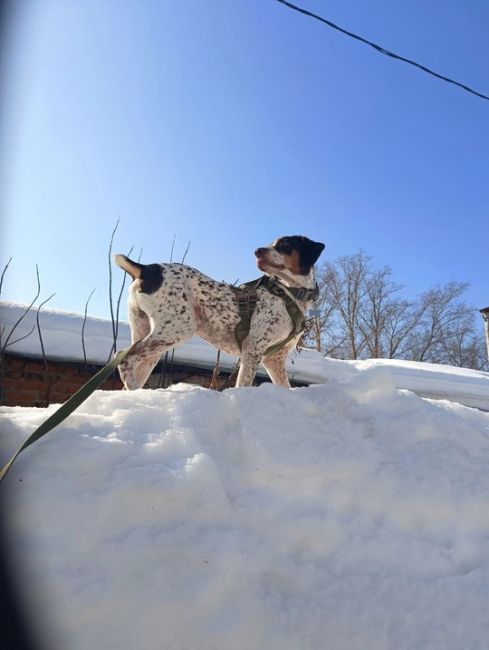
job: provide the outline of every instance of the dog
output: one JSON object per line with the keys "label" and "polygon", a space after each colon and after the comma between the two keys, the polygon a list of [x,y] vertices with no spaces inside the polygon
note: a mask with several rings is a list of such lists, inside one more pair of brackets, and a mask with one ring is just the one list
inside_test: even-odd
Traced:
{"label": "dog", "polygon": [[[314,266],[325,245],[301,236],[285,236],[255,251],[257,267],[265,274],[250,287],[250,283],[243,289],[245,299],[233,285],[215,281],[192,267],[180,263],[140,264],[121,254],[115,255],[115,263],[130,275],[133,281],[129,288],[128,309],[133,348],[121,364],[119,370],[125,388],[130,390],[142,388],[163,353],[197,334],[220,350],[242,358],[235,387],[252,385],[258,365],[261,361],[273,383],[286,387],[290,387],[285,365],[288,354],[300,339],[304,327],[303,318],[308,302],[318,297]],[[243,337],[236,336],[247,313],[251,312],[250,305],[253,309]]]}

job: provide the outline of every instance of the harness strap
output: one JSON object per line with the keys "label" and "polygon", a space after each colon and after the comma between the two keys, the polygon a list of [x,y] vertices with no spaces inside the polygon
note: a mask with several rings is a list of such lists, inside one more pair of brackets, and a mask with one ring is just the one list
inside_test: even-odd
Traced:
{"label": "harness strap", "polygon": [[304,330],[305,324],[303,313],[297,304],[296,300],[307,301],[316,299],[319,292],[317,283],[313,289],[304,288],[286,287],[275,278],[264,275],[260,279],[243,284],[238,287],[233,287],[235,291],[241,318],[235,329],[235,336],[241,351],[242,345],[249,333],[252,315],[258,298],[257,288],[261,287],[266,288],[269,292],[283,300],[293,325],[292,329],[287,337],[282,341],[267,348],[265,356],[272,354],[283,348],[289,341]]}
{"label": "harness strap", "polygon": [[235,292],[241,319],[235,328],[235,337],[241,351],[242,345],[249,333],[252,315],[258,298],[257,288],[261,283],[261,277],[260,279],[240,285],[239,287],[233,287]]}

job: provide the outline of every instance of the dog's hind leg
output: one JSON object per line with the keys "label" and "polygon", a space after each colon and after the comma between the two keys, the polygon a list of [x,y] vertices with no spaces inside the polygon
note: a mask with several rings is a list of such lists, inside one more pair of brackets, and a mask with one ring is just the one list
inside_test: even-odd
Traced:
{"label": "dog's hind leg", "polygon": [[160,328],[152,330],[138,341],[138,337],[150,328],[150,322],[147,318],[147,324],[142,318],[137,325],[131,317],[131,328],[133,341],[137,341],[131,351],[119,366],[119,373],[126,389],[131,390],[142,388],[160,359],[163,353],[191,338],[194,332],[191,326],[181,327],[177,330],[168,328]]}
{"label": "dog's hind leg", "polygon": [[165,349],[170,349],[171,345],[166,347],[147,340],[143,338],[126,357],[119,367],[119,373],[122,381],[127,390],[133,390],[143,387],[160,358]]}
{"label": "dog's hind leg", "polygon": [[285,387],[290,387],[289,379],[285,367],[285,363],[292,346],[287,346],[270,355],[263,358],[262,363],[269,375],[273,383]]}
{"label": "dog's hind leg", "polygon": [[148,336],[151,331],[151,324],[149,319],[145,312],[129,303],[128,308],[128,313],[130,325],[131,337],[131,344]]}
{"label": "dog's hind leg", "polygon": [[190,338],[192,334],[188,336],[171,339],[160,334],[151,333],[146,337],[136,343],[131,351],[119,366],[119,373],[126,389],[131,390],[142,388],[160,359],[163,353],[184,342]]}

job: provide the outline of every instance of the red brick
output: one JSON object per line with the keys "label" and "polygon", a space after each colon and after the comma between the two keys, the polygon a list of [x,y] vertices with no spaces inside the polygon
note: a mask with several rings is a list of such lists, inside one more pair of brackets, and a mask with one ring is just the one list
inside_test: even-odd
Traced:
{"label": "red brick", "polygon": [[40,362],[30,361],[29,361],[25,363],[24,370],[27,372],[35,372],[44,371],[44,364]]}
{"label": "red brick", "polygon": [[24,393],[19,391],[12,394],[5,394],[4,404],[7,406],[31,406],[40,400],[40,396],[29,392]]}
{"label": "red brick", "polygon": [[41,391],[46,389],[46,385],[44,381],[29,379],[27,379],[20,382],[16,382],[16,384],[21,390],[26,391]]}
{"label": "red brick", "polygon": [[[32,406],[37,405],[44,406],[47,394],[51,403],[57,403],[64,402],[94,375],[100,369],[91,363],[87,365],[65,362],[49,362],[47,375],[49,386],[49,392],[46,377],[44,363],[39,360],[11,356],[7,355],[5,359],[5,371],[3,379],[4,404],[11,405]],[[120,390],[123,386],[117,372],[100,387],[105,390]]]}
{"label": "red brick", "polygon": [[25,362],[23,359],[6,357],[8,358],[5,359],[5,364],[6,368],[10,368],[18,370],[22,370],[25,366]]}

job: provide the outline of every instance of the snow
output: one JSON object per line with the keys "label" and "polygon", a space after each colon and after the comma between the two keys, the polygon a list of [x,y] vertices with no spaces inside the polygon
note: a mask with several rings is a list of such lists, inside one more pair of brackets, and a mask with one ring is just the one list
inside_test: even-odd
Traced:
{"label": "snow", "polygon": [[[369,364],[352,372],[332,372],[326,384],[288,390],[265,383],[259,388],[230,389],[220,393],[181,384],[162,391],[97,392],[63,423],[20,455],[1,487],[9,505],[4,515],[11,557],[37,635],[47,650],[263,650],[273,648],[284,650],[484,650],[489,634],[489,413],[444,400],[433,401],[397,387],[389,366]],[[55,407],[46,409],[1,407],[2,462]]]}
{"label": "snow", "polygon": [[[290,355],[288,362],[289,377],[296,382],[309,384],[324,383],[358,375],[373,368],[381,367],[388,373],[397,388],[411,390],[422,396],[437,399],[446,399],[489,411],[489,373],[462,368],[406,361],[375,359],[363,361],[347,361],[325,358],[315,350],[301,349]],[[49,359],[83,362],[82,332],[83,316],[59,310],[43,309],[40,314],[40,324],[46,355]],[[99,364],[107,363],[112,345],[112,323],[106,320],[90,317],[86,321],[84,338],[88,363]],[[183,363],[207,369],[214,368],[216,361],[216,350],[197,336],[176,348],[174,355],[175,363]],[[41,357],[42,353],[36,327],[36,310],[27,314],[15,331],[14,340],[24,337],[34,328],[32,335],[7,348],[10,352],[27,356]],[[0,319],[8,333],[27,307],[16,303],[0,302]],[[129,324],[121,321],[119,327],[118,350],[130,345]],[[221,369],[233,370],[238,358],[222,352],[220,361]],[[260,374],[267,375],[262,368]]]}

